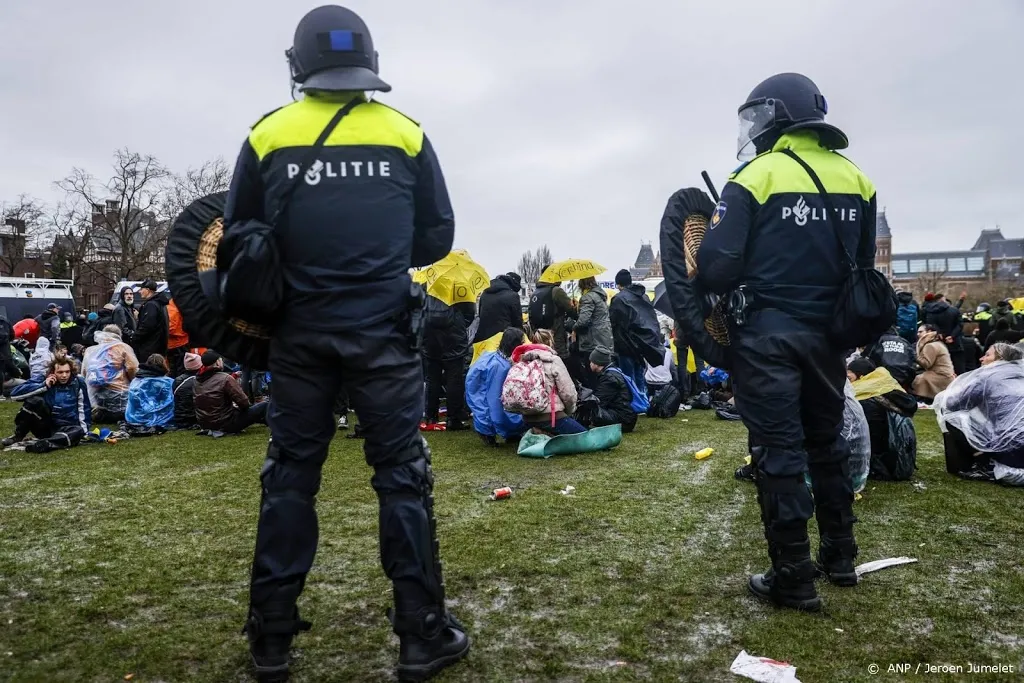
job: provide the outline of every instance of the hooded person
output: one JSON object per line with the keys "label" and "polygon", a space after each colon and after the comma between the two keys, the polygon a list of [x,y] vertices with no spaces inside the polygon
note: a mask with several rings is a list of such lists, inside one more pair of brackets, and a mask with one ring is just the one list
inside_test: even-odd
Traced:
{"label": "hooded person", "polygon": [[109,325],[95,333],[96,344],[85,350],[82,366],[82,374],[86,383],[93,412],[93,422],[112,423],[120,422],[124,417],[130,385],[139,367],[139,363],[132,348],[122,340],[120,329],[115,325]]}
{"label": "hooded person", "polygon": [[166,357],[168,348],[169,330],[169,322],[167,308],[170,298],[166,292],[161,293],[157,291],[158,285],[154,280],[150,279],[143,282],[140,286],[139,293],[143,300],[142,306],[139,311],[138,322],[132,344],[138,358],[148,358],[152,355],[160,355]]}
{"label": "hooded person", "polygon": [[112,323],[121,330],[121,338],[126,343],[131,344],[134,338],[138,323],[138,315],[135,307],[136,295],[132,287],[123,287],[119,294],[119,299],[112,311]]}
{"label": "hooded person", "polygon": [[167,376],[169,370],[166,359],[155,353],[140,365],[135,377],[130,384],[125,413],[125,419],[130,434],[146,435],[160,433],[174,425],[175,405],[172,388],[175,379]]}
{"label": "hooded person", "polygon": [[50,340],[45,336],[41,335],[36,341],[35,348],[29,359],[30,377],[30,381],[36,382],[40,382],[44,380],[46,376],[46,370],[52,357],[51,344]]}
{"label": "hooded person", "polygon": [[[529,305],[529,323],[532,331],[551,330],[553,338],[553,343],[552,347],[563,361],[569,358],[569,351],[566,327],[566,317],[576,321],[578,316],[577,312],[567,294],[561,286],[561,282],[551,283],[538,281]],[[541,272],[545,272],[550,265],[546,264]]]}
{"label": "hooded person", "polygon": [[997,325],[999,320],[1004,319],[1006,320],[1010,329],[1013,329],[1016,325],[1016,320],[1013,307],[1010,301],[1005,299],[998,302],[996,307],[991,316],[993,328]]}
{"label": "hooded person", "polygon": [[643,284],[634,283],[628,270],[622,269],[617,274],[615,280],[619,292],[608,307],[615,351],[619,360],[619,369],[632,379],[641,393],[646,394],[646,364],[661,365],[664,358],[664,351],[657,314]]}
{"label": "hooded person", "polygon": [[580,289],[583,293],[579,303],[578,317],[573,326],[579,355],[583,366],[588,369],[584,376],[585,383],[592,388],[588,382],[592,383],[594,378],[589,369],[589,355],[598,347],[612,348],[614,343],[608,305],[608,296],[593,277],[580,280]]}
{"label": "hooded person", "polygon": [[60,307],[54,303],[50,303],[44,311],[35,320],[39,324],[40,334],[50,340],[52,346],[61,341],[61,328]]}
{"label": "hooded person", "polygon": [[479,322],[472,343],[484,341],[513,327],[523,330],[522,308],[519,296],[521,289],[521,278],[517,273],[510,272],[493,279],[489,288],[484,291],[479,299],[478,310]]}

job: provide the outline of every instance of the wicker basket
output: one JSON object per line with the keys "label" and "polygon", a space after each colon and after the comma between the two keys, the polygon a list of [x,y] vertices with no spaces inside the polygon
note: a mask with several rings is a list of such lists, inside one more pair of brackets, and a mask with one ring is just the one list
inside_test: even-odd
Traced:
{"label": "wicker basket", "polygon": [[[687,274],[690,278],[697,276],[697,253],[707,231],[708,225],[708,218],[701,214],[695,213],[687,216],[684,222],[684,242]],[[728,346],[730,342],[728,329],[727,316],[725,309],[726,299],[719,299],[712,309],[710,316],[706,319],[704,324],[705,328],[715,341],[724,346]]]}
{"label": "wicker basket", "polygon": [[[206,227],[202,235],[196,255],[196,270],[200,273],[216,269],[217,255],[217,249],[224,233],[223,219],[218,217]],[[230,318],[225,322],[242,334],[256,339],[269,340],[272,333],[269,327],[249,323],[237,318]]]}

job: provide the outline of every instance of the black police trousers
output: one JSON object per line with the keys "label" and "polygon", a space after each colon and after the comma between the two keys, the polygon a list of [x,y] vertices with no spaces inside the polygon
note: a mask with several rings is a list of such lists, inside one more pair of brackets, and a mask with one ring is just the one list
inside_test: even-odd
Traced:
{"label": "black police trousers", "polygon": [[446,360],[431,358],[424,358],[426,377],[426,419],[437,423],[442,390],[446,400],[447,418],[450,423],[466,420],[465,393],[465,357]]}
{"label": "black police trousers", "polygon": [[364,431],[366,462],[375,469],[371,482],[378,496],[380,556],[385,574],[393,581],[395,605],[395,630],[413,632],[426,615],[443,616],[444,593],[433,512],[433,481],[429,449],[417,430],[423,410],[423,378],[420,357],[410,349],[408,338],[392,320],[349,333],[282,335],[272,340],[269,366],[274,380],[268,419],[272,438],[261,474],[262,496],[250,590],[250,618],[264,624],[277,622],[272,628],[297,619],[295,604],[312,564],[318,546],[318,526],[315,503],[330,442],[337,431],[332,412],[340,392],[345,391]]}
{"label": "black police trousers", "polygon": [[[733,329],[731,355],[736,405],[749,434],[768,546],[807,544],[806,523],[816,512],[823,545],[845,544],[852,549],[853,493],[849,469],[850,450],[842,436],[846,376],[843,355],[829,343],[824,330],[805,325],[774,309],[751,312],[746,325]],[[813,500],[804,480],[808,471],[812,480]]]}

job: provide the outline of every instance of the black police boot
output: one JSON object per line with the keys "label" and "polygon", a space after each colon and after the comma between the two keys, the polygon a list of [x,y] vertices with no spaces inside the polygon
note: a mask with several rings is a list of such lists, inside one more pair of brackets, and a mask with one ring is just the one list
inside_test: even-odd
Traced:
{"label": "black police boot", "polygon": [[[831,462],[822,462],[821,458],[827,458],[832,449],[810,450],[811,461],[809,467],[815,499],[816,513],[820,536],[820,543],[816,566],[818,576],[826,578],[834,585],[842,587],[851,587],[859,584],[854,564],[858,551],[854,536],[853,527],[856,520],[852,507],[854,497],[852,483],[850,479],[848,458],[843,457]],[[832,448],[837,449],[846,448],[843,441]]]}
{"label": "black police boot", "polygon": [[249,617],[242,631],[248,638],[254,673],[259,683],[283,683],[289,679],[289,654],[293,638],[300,632],[310,630],[311,623],[300,620],[298,610],[292,600],[277,602],[271,602],[257,609],[250,607]]}
{"label": "black police boot", "polygon": [[399,681],[417,682],[428,680],[442,670],[466,657],[470,649],[470,641],[461,623],[452,615],[437,607],[427,607],[414,612],[397,612],[390,610],[388,614],[395,632],[400,637],[400,655],[397,669]]}

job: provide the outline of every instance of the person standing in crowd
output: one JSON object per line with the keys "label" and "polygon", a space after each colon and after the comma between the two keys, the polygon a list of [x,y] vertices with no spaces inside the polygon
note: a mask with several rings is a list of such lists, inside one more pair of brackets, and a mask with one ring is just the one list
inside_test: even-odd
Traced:
{"label": "person standing in crowd", "polygon": [[490,287],[481,294],[479,301],[479,323],[472,343],[484,341],[512,327],[522,330],[524,325],[519,294],[521,290],[521,278],[517,273],[511,272],[499,276],[491,281]]}
{"label": "person standing in crowd", "polygon": [[[578,314],[560,283],[548,283],[537,281],[535,291],[530,300],[529,311],[529,322],[531,330],[550,330],[553,336],[553,348],[566,366],[570,368],[572,364],[569,354],[568,340],[566,328],[566,319],[577,320]],[[545,272],[550,265],[545,265],[541,272]]]}
{"label": "person standing in crowd", "polygon": [[900,336],[913,345],[917,343],[917,329],[921,322],[921,312],[920,307],[914,299],[911,291],[901,291],[897,293],[898,304],[896,325]]}
{"label": "person standing in crowd", "polygon": [[475,303],[446,304],[438,298],[427,295],[423,352],[426,371],[426,422],[432,424],[438,423],[441,394],[443,388],[447,409],[447,430],[460,431],[470,429],[465,423],[467,417],[464,398],[466,359],[469,352],[468,328],[475,316]]}
{"label": "person standing in crowd", "polygon": [[975,313],[974,320],[978,325],[978,331],[977,336],[982,343],[987,339],[988,335],[993,331],[993,315],[991,311],[991,305],[984,302],[978,305]]}
{"label": "person standing in crowd", "polygon": [[995,310],[992,315],[992,323],[993,327],[998,324],[999,319],[1003,319],[1007,320],[1010,329],[1016,328],[1016,319],[1012,305],[1009,300],[1004,299],[998,302]]}
{"label": "person standing in crowd", "polygon": [[96,344],[95,336],[96,332],[102,330],[108,325],[114,324],[112,323],[115,305],[107,303],[100,311],[90,313],[87,317],[87,326],[83,335],[83,345],[88,347]]}
{"label": "person standing in crowd", "polygon": [[143,301],[139,311],[137,327],[132,342],[136,355],[139,359],[148,358],[152,355],[160,355],[166,357],[167,353],[169,330],[169,323],[167,309],[169,297],[166,293],[157,293],[158,284],[152,278],[141,283],[139,293]]}
{"label": "person standing in crowd", "polygon": [[12,355],[11,344],[13,340],[13,328],[7,319],[5,314],[0,309],[0,400],[3,400],[2,389],[7,380],[16,378],[20,378],[20,373],[16,366]]}
{"label": "person standing in crowd", "polygon": [[[288,56],[293,82],[305,96],[257,121],[240,152],[225,207],[226,240],[255,222],[273,222],[285,292],[281,319],[271,343],[269,365],[274,383],[268,419],[272,435],[261,477],[262,498],[251,577],[249,611],[245,629],[256,674],[266,681],[286,678],[293,637],[310,626],[299,618],[297,604],[319,543],[315,501],[335,424],[331,410],[339,391],[345,390],[360,422],[367,464],[375,468],[371,482],[379,501],[381,563],[394,588],[393,630],[399,637],[398,677],[423,680],[467,656],[471,644],[464,628],[447,609],[434,513],[432,455],[418,428],[424,407],[423,376],[419,352],[423,288],[411,282],[409,268],[427,266],[450,253],[454,236],[454,217],[438,158],[419,125],[394,109],[366,98],[365,92],[391,90],[377,75],[377,54],[365,23],[349,9],[329,4],[311,11],[300,21]],[[289,190],[296,189],[277,220],[277,209]],[[335,173],[320,172],[329,161]]]}
{"label": "person standing in crowd", "polygon": [[91,408],[85,382],[77,373],[75,363],[63,354],[50,359],[43,381],[28,381],[12,391],[12,398],[25,403],[15,418],[15,433],[0,443],[5,448],[24,441],[32,433],[38,439],[25,447],[26,452],[41,453],[77,446],[91,428]]}
{"label": "person standing in crowd", "polygon": [[583,294],[580,300],[578,316],[573,326],[573,331],[576,335],[577,357],[574,362],[584,369],[583,376],[583,385],[593,390],[596,385],[596,377],[590,369],[590,355],[598,347],[611,348],[614,344],[606,293],[593,276],[579,281],[580,290]]}
{"label": "person standing in crowd", "polygon": [[951,305],[945,298],[944,294],[936,294],[928,293],[925,298],[923,317],[923,323],[935,326],[947,347],[956,374],[962,374],[965,370],[963,345],[962,341],[963,329],[963,323],[961,309],[966,297],[966,293],[962,294],[956,306]]}
{"label": "person standing in crowd", "polygon": [[119,300],[112,312],[113,323],[121,330],[122,341],[132,346],[138,323],[138,314],[135,308],[136,295],[132,287],[126,286],[119,292]]}
{"label": "person standing in crowd", "polygon": [[[675,340],[677,372],[676,381],[682,400],[685,401],[697,395],[703,391],[703,384],[700,379],[700,372],[704,364],[698,353],[696,348],[691,347],[682,328],[677,323],[674,327],[673,335]],[[692,379],[688,369],[688,358],[691,348],[694,355],[696,371]]]}
{"label": "person standing in crowd", "polygon": [[61,328],[60,307],[54,303],[50,303],[42,313],[35,319],[39,327],[40,335],[48,339],[53,347],[61,341]]}
{"label": "person standing in crowd", "polygon": [[167,345],[167,359],[171,372],[171,376],[178,376],[184,372],[184,357],[188,350],[190,341],[187,333],[184,329],[182,316],[174,300],[169,298],[166,308],[166,314],[168,326]]}
{"label": "person standing in crowd", "polygon": [[631,378],[641,393],[646,395],[646,363],[661,365],[664,355],[664,348],[660,338],[660,330],[656,312],[642,284],[633,284],[630,271],[623,269],[618,272],[615,278],[616,286],[619,291],[608,307],[613,336],[614,350],[618,357],[619,369]]}
{"label": "person standing in crowd", "polygon": [[83,333],[84,329],[75,322],[73,314],[69,312],[63,314],[63,320],[60,324],[60,334],[58,340],[66,349],[70,349],[74,345],[82,343]]}
{"label": "person standing in crowd", "polygon": [[[725,186],[697,255],[699,279],[712,292],[725,296],[743,285],[751,303],[745,311],[745,323],[730,330],[736,406],[749,433],[760,504],[772,568],[767,573],[753,576],[748,583],[753,594],[778,606],[811,611],[822,609],[814,584],[817,569],[811,558],[807,523],[816,513],[821,541],[817,568],[837,586],[856,585],[853,498],[849,446],[841,436],[847,376],[843,353],[827,336],[848,268],[837,241],[861,269],[874,267],[876,200],[873,184],[855,165],[834,151],[848,147],[847,135],[825,121],[827,102],[815,84],[802,74],[786,73],[770,77],[755,88],[739,110],[741,165]],[[820,178],[838,212],[832,221],[804,163]],[[804,478],[809,471],[814,498]]]}

